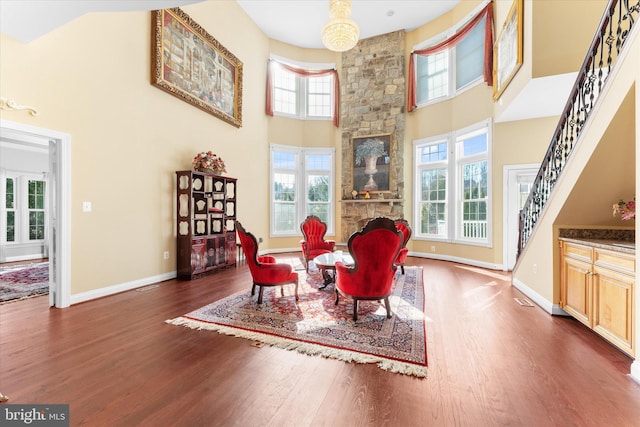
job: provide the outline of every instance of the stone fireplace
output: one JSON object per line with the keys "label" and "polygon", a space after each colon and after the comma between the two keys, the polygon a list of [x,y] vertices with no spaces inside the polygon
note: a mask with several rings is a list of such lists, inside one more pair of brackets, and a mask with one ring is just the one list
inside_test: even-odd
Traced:
{"label": "stone fireplace", "polygon": [[[403,169],[404,165],[404,143],[406,92],[405,63],[405,31],[398,31],[383,35],[361,40],[356,47],[342,54],[341,89],[342,162],[342,191],[341,210],[342,226],[340,238],[345,243],[352,233],[361,229],[369,219],[382,216],[397,219],[404,217],[403,205],[404,193]],[[389,175],[389,190],[382,192],[384,199],[379,199],[377,194],[371,194],[371,199],[365,199],[360,194],[356,200],[351,198],[351,193],[354,189],[353,174],[354,155],[353,138],[363,137],[391,133]]]}

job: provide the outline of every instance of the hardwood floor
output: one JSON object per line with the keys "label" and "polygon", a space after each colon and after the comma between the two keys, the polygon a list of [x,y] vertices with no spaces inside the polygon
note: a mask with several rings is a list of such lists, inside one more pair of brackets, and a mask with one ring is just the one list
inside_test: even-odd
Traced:
{"label": "hardwood floor", "polygon": [[[386,372],[373,365],[351,364],[269,347],[255,348],[248,340],[170,325],[163,322],[235,292],[249,289],[250,277],[246,264],[194,281],[172,280],[63,309],[49,309],[46,296],[0,306],[0,391],[10,397],[9,403],[70,403],[70,425],[97,426],[513,426],[640,426],[640,385],[628,376],[632,360],[573,319],[551,316],[537,307],[521,307],[513,298],[524,296],[510,284],[510,274],[446,262],[408,257],[407,264],[424,267],[429,368],[428,378],[420,379]],[[300,254],[280,254],[277,259],[294,261]]]}

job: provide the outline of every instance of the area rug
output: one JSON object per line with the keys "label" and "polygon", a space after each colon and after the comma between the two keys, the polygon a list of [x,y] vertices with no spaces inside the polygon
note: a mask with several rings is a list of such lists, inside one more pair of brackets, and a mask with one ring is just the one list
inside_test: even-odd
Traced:
{"label": "area rug", "polygon": [[337,307],[335,303],[335,293],[332,285],[322,290],[318,289],[323,283],[320,273],[314,268],[308,273],[300,271],[299,302],[295,301],[293,285],[284,285],[285,296],[281,297],[280,288],[266,288],[262,305],[257,304],[257,295],[252,297],[250,290],[234,294],[177,318],[165,321],[170,324],[184,326],[194,329],[215,331],[310,355],[316,355],[348,362],[375,363],[384,370],[424,378],[427,374],[427,359],[422,268],[406,266],[404,275],[396,274],[393,294],[390,298],[393,317],[387,320],[384,303],[376,301],[360,301],[358,305],[358,319],[355,323],[352,318],[353,305],[351,299],[341,298]]}
{"label": "area rug", "polygon": [[35,263],[18,265],[14,265],[6,267],[0,267],[0,303],[22,299],[47,294],[49,290],[49,262]]}

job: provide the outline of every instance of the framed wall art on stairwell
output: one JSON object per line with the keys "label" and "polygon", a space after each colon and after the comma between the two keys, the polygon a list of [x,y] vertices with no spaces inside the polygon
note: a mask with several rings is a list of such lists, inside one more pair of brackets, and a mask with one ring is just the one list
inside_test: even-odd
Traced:
{"label": "framed wall art on stairwell", "polygon": [[514,0],[501,31],[494,45],[493,60],[494,58],[493,77],[493,99],[497,100],[514,77],[523,62],[523,0]]}

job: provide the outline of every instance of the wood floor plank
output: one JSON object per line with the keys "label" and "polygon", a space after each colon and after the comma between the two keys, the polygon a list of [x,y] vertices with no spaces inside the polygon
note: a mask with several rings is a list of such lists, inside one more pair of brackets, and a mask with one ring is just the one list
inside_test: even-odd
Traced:
{"label": "wood floor plank", "polygon": [[[169,325],[164,322],[250,286],[250,274],[245,264],[193,281],[173,280],[61,309],[49,309],[46,296],[0,305],[0,391],[10,397],[9,403],[70,403],[71,425],[106,426],[442,426],[638,426],[640,418],[640,385],[629,378],[631,359],[573,319],[548,315],[540,307],[522,307],[513,300],[524,296],[511,285],[511,274],[448,262],[409,257],[407,265],[423,266],[429,372],[426,380],[386,372],[373,365],[352,364],[270,347],[254,347],[249,340]],[[296,263],[300,254],[276,254],[281,261]]]}

